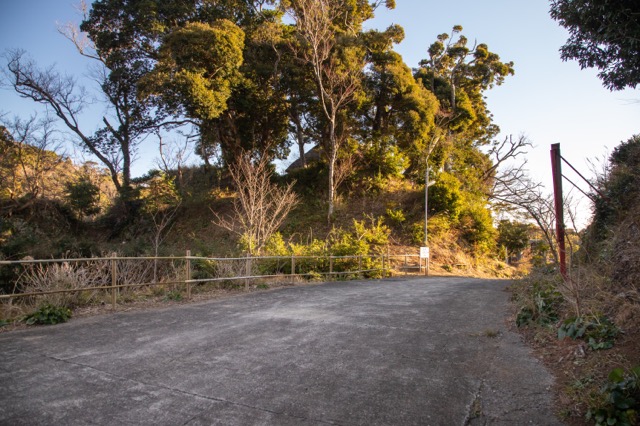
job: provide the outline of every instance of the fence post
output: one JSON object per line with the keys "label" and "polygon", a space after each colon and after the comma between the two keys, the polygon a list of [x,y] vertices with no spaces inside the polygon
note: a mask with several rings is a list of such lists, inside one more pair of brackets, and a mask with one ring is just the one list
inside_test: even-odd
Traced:
{"label": "fence post", "polygon": [[291,260],[291,282],[292,284],[295,283],[296,267],[295,257],[296,256],[292,255]]}
{"label": "fence post", "polygon": [[191,300],[191,282],[190,284],[191,276],[191,252],[190,250],[186,250],[186,262],[185,279],[187,296],[187,300]]}
{"label": "fence post", "polygon": [[405,254],[404,257],[404,263],[405,277],[408,273],[407,260],[407,254]]}
{"label": "fence post", "polygon": [[[245,273],[245,277],[249,277],[251,274],[251,255],[250,253],[247,255]],[[245,278],[245,290],[248,290],[249,288],[249,278]]]}
{"label": "fence post", "polygon": [[329,263],[330,261],[329,268],[329,279],[332,280],[333,278],[333,257],[331,254],[329,257]]}
{"label": "fence post", "polygon": [[358,277],[361,278],[363,276],[362,271],[362,255],[358,255]]}
{"label": "fence post", "polygon": [[116,289],[117,281],[117,262],[115,258],[117,254],[113,252],[111,261],[112,283],[112,291],[111,298],[112,306],[114,310],[116,309],[117,295],[117,287]]}

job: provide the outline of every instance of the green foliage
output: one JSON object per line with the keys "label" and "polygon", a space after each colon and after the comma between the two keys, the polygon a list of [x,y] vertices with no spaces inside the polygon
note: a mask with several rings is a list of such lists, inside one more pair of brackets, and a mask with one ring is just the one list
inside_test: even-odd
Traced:
{"label": "green foliage", "polygon": [[287,256],[291,254],[291,250],[287,246],[280,232],[277,232],[270,236],[265,245],[265,254],[272,256]]}
{"label": "green foliage", "polygon": [[99,213],[101,209],[100,202],[101,195],[99,187],[93,183],[88,176],[80,176],[77,180],[66,184],[66,195],[67,201],[73,210],[74,210],[82,216],[90,216]]}
{"label": "green foliage", "polygon": [[19,218],[0,218],[0,253],[5,258],[11,259],[23,257],[29,253],[30,248],[34,246],[39,240],[36,229],[25,221]]}
{"label": "green foliage", "polygon": [[386,215],[389,220],[394,226],[399,227],[406,221],[406,218],[403,209],[399,208],[387,208],[386,211]]}
{"label": "green foliage", "polygon": [[429,187],[429,214],[436,214],[440,213],[445,214],[454,221],[458,219],[463,206],[462,183],[456,177],[449,173],[444,172],[439,175],[435,184]]}
{"label": "green foliage", "polygon": [[640,195],[640,157],[640,135],[635,135],[616,147],[610,157],[609,162],[610,172],[607,179],[602,182],[600,189],[604,196],[597,195],[594,204],[594,219],[589,231],[589,237],[594,242],[599,242],[606,238],[611,229],[635,206]]}
{"label": "green foliage", "polygon": [[202,259],[197,259],[192,262],[192,279],[198,279],[213,278],[218,276],[219,270],[218,262],[214,260]]}
{"label": "green foliage", "polygon": [[612,347],[616,338],[619,333],[617,326],[605,317],[595,317],[589,320],[579,317],[575,317],[565,320],[558,329],[558,338],[561,339],[568,337],[574,339],[584,339],[592,350],[608,349]]}
{"label": "green foliage", "polygon": [[29,325],[50,325],[67,322],[71,318],[72,314],[71,309],[64,307],[45,304],[36,311],[24,317],[25,323]]}
{"label": "green foliage", "polygon": [[640,50],[637,41],[640,37],[640,23],[637,18],[640,13],[640,4],[636,1],[600,0],[553,0],[551,4],[551,17],[556,20],[569,31],[570,37],[561,49],[562,60],[577,60],[582,68],[598,68],[600,71],[598,75],[606,87],[612,90],[621,90],[627,87],[634,88],[640,83]]}
{"label": "green foliage", "polygon": [[379,250],[388,243],[388,239],[390,232],[389,228],[385,225],[382,218],[367,217],[361,221],[353,220],[353,231],[346,231],[334,228],[329,236],[331,250],[331,254],[338,256],[357,255],[366,255],[370,253],[370,250],[377,248]]}
{"label": "green foliage", "polygon": [[459,221],[462,232],[462,237],[465,241],[474,246],[474,250],[484,253],[491,251],[495,245],[496,230],[493,226],[493,220],[489,209],[477,202],[469,205],[462,211]]}
{"label": "green foliage", "polygon": [[525,249],[529,242],[529,226],[523,223],[513,222],[509,220],[501,220],[497,228],[498,236],[497,241],[498,245],[506,248],[508,254],[513,254],[518,253]]}
{"label": "green foliage", "polygon": [[183,300],[183,297],[181,292],[177,290],[173,290],[168,292],[165,296],[164,300],[167,301],[174,301],[178,302]]}
{"label": "green foliage", "polygon": [[428,50],[429,58],[422,60],[416,74],[416,78],[437,97],[447,118],[443,125],[448,131],[466,135],[466,139],[474,141],[485,140],[493,135],[496,129],[491,123],[491,115],[486,106],[483,93],[495,85],[501,85],[506,77],[514,74],[513,62],[502,62],[499,56],[489,50],[485,43],[475,43],[473,51],[468,45],[468,40],[461,32],[462,26],[454,26],[451,34],[441,33]]}
{"label": "green foliage", "polygon": [[150,173],[150,177],[144,183],[139,195],[143,201],[143,209],[148,213],[153,214],[175,206],[180,202],[180,196],[175,185],[175,178],[161,172],[157,172]]}
{"label": "green foliage", "polygon": [[261,283],[263,284],[259,284],[255,287],[258,289],[262,289],[264,290],[269,289],[269,285],[267,284]]}
{"label": "green foliage", "polygon": [[403,173],[409,166],[409,160],[401,149],[388,140],[382,140],[363,147],[362,150],[363,157],[362,161],[373,174],[377,174],[384,178],[393,177],[397,178],[401,177]]}
{"label": "green foliage", "polygon": [[606,398],[606,402],[601,406],[590,407],[586,415],[587,420],[593,420],[597,426],[617,425],[620,426],[631,426],[637,424],[640,407],[640,366],[636,366],[627,374],[623,369],[617,368],[611,371],[608,377],[608,383],[602,388],[601,392]]}
{"label": "green foliage", "polygon": [[211,24],[196,22],[192,22],[168,34],[159,50],[159,60],[155,68],[141,80],[141,86],[145,95],[159,97],[171,111],[178,113],[184,111],[188,116],[198,119],[215,119],[227,108],[227,101],[231,93],[231,85],[233,80],[238,78],[238,70],[243,60],[242,52],[244,45],[244,32],[232,22],[225,20],[219,20]]}
{"label": "green foliage", "polygon": [[411,225],[410,229],[410,233],[411,241],[413,244],[421,246],[425,242],[424,222],[423,221],[419,222],[416,222]]}
{"label": "green foliage", "polygon": [[[368,217],[361,221],[353,220],[353,230],[337,230],[334,228],[329,236],[330,250],[331,254],[335,256],[362,256],[360,265],[358,259],[337,259],[334,263],[334,271],[340,271],[355,270],[359,266],[363,269],[379,269],[382,265],[379,259],[371,257],[372,252],[381,252],[383,247],[387,245],[390,232],[389,228],[384,224],[382,218]],[[380,276],[381,272],[369,272],[364,274],[367,277],[376,277]]]}
{"label": "green foliage", "polygon": [[313,162],[305,168],[300,168],[289,171],[288,176],[290,180],[295,182],[295,189],[297,193],[310,197],[317,197],[320,192],[324,189],[324,184],[328,178],[328,171],[325,164],[317,162]]}
{"label": "green foliage", "polygon": [[520,327],[529,325],[531,323],[535,323],[541,325],[548,325],[558,321],[560,308],[564,300],[562,294],[557,291],[553,285],[535,283],[529,290],[524,304],[520,309],[516,317],[516,325]]}

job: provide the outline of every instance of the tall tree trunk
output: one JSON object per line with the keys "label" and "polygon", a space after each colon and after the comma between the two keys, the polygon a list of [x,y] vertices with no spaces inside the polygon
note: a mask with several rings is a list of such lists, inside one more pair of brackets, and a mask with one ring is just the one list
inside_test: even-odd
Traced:
{"label": "tall tree trunk", "polygon": [[330,119],[330,132],[329,136],[330,140],[329,165],[329,195],[328,218],[328,222],[330,223],[332,219],[334,212],[335,190],[335,177],[334,179],[335,166],[337,158],[337,143],[335,133],[335,115],[331,121]]}
{"label": "tall tree trunk", "polygon": [[296,137],[299,150],[299,156],[302,168],[306,168],[306,162],[304,145],[305,145],[304,129],[301,122],[296,110],[296,112],[290,116],[296,127]]}

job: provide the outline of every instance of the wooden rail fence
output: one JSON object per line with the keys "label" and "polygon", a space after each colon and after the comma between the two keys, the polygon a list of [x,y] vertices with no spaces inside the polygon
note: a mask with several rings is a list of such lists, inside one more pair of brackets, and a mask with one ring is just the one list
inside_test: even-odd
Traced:
{"label": "wooden rail fence", "polygon": [[[13,286],[13,291],[5,294],[0,293],[0,302],[10,301],[14,299],[58,294],[77,293],[89,291],[103,291],[110,295],[110,301],[114,308],[117,304],[119,292],[124,289],[160,286],[169,287],[182,286],[187,300],[191,298],[192,288],[199,284],[215,282],[243,281],[246,290],[252,280],[281,280],[293,283],[298,279],[303,278],[325,277],[331,280],[337,277],[374,277],[379,278],[391,275],[393,270],[405,274],[422,271],[422,263],[416,264],[416,258],[420,260],[418,255],[305,256],[275,256],[219,258],[192,256],[188,249],[185,256],[141,257],[123,257],[114,255],[110,257],[1,261],[0,267],[11,267],[22,268],[22,273],[17,273],[18,279],[8,286],[4,283],[4,288]],[[44,290],[23,292],[26,271],[46,273],[46,265],[64,265],[70,273],[80,269],[81,264],[87,264],[86,268],[103,268],[98,284],[69,288],[57,288]],[[118,270],[127,262],[144,262],[152,262],[141,276],[147,278],[141,282],[127,282],[128,277]],[[165,261],[172,265],[172,273],[157,280],[158,264]],[[148,280],[152,271],[153,279]]]}

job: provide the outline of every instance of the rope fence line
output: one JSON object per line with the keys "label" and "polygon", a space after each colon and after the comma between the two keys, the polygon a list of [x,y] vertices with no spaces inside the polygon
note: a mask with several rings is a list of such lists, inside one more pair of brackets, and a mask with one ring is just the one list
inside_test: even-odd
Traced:
{"label": "rope fence line", "polygon": [[[418,265],[409,264],[408,259],[419,258],[419,255],[406,254],[402,255],[388,255],[314,256],[310,255],[300,256],[272,256],[221,258],[194,256],[187,250],[187,256],[157,256],[128,257],[118,256],[85,258],[51,259],[27,259],[11,261],[4,260],[0,261],[0,266],[16,266],[27,267],[31,265],[64,264],[76,264],[98,262],[104,262],[105,284],[82,287],[16,293],[18,282],[14,283],[14,292],[7,294],[0,294],[0,302],[14,299],[58,294],[77,293],[89,291],[103,291],[110,293],[112,306],[116,307],[120,289],[163,286],[164,287],[184,285],[187,300],[191,299],[191,291],[193,286],[204,283],[244,280],[246,291],[251,280],[277,279],[288,280],[293,284],[297,278],[324,276],[330,278],[352,275],[363,278],[367,274],[379,273],[378,279],[389,275],[389,271],[396,269],[404,270],[405,275],[412,269],[422,270],[422,262]],[[156,269],[158,261],[182,262],[182,278],[164,281],[119,284],[118,280],[124,278],[118,274],[118,262],[131,262],[152,261]],[[193,278],[195,262],[205,262],[217,265],[236,262],[236,267],[243,268],[244,273],[236,273],[232,276],[217,276],[201,278]],[[287,272],[253,274],[253,268],[259,267],[261,262],[277,261],[276,270],[291,269]],[[335,270],[337,267],[346,267],[346,270]],[[368,266],[363,265],[363,261],[368,262]],[[105,281],[108,276],[110,283]],[[310,268],[305,273],[304,268]],[[313,268],[308,264],[313,263]]]}

